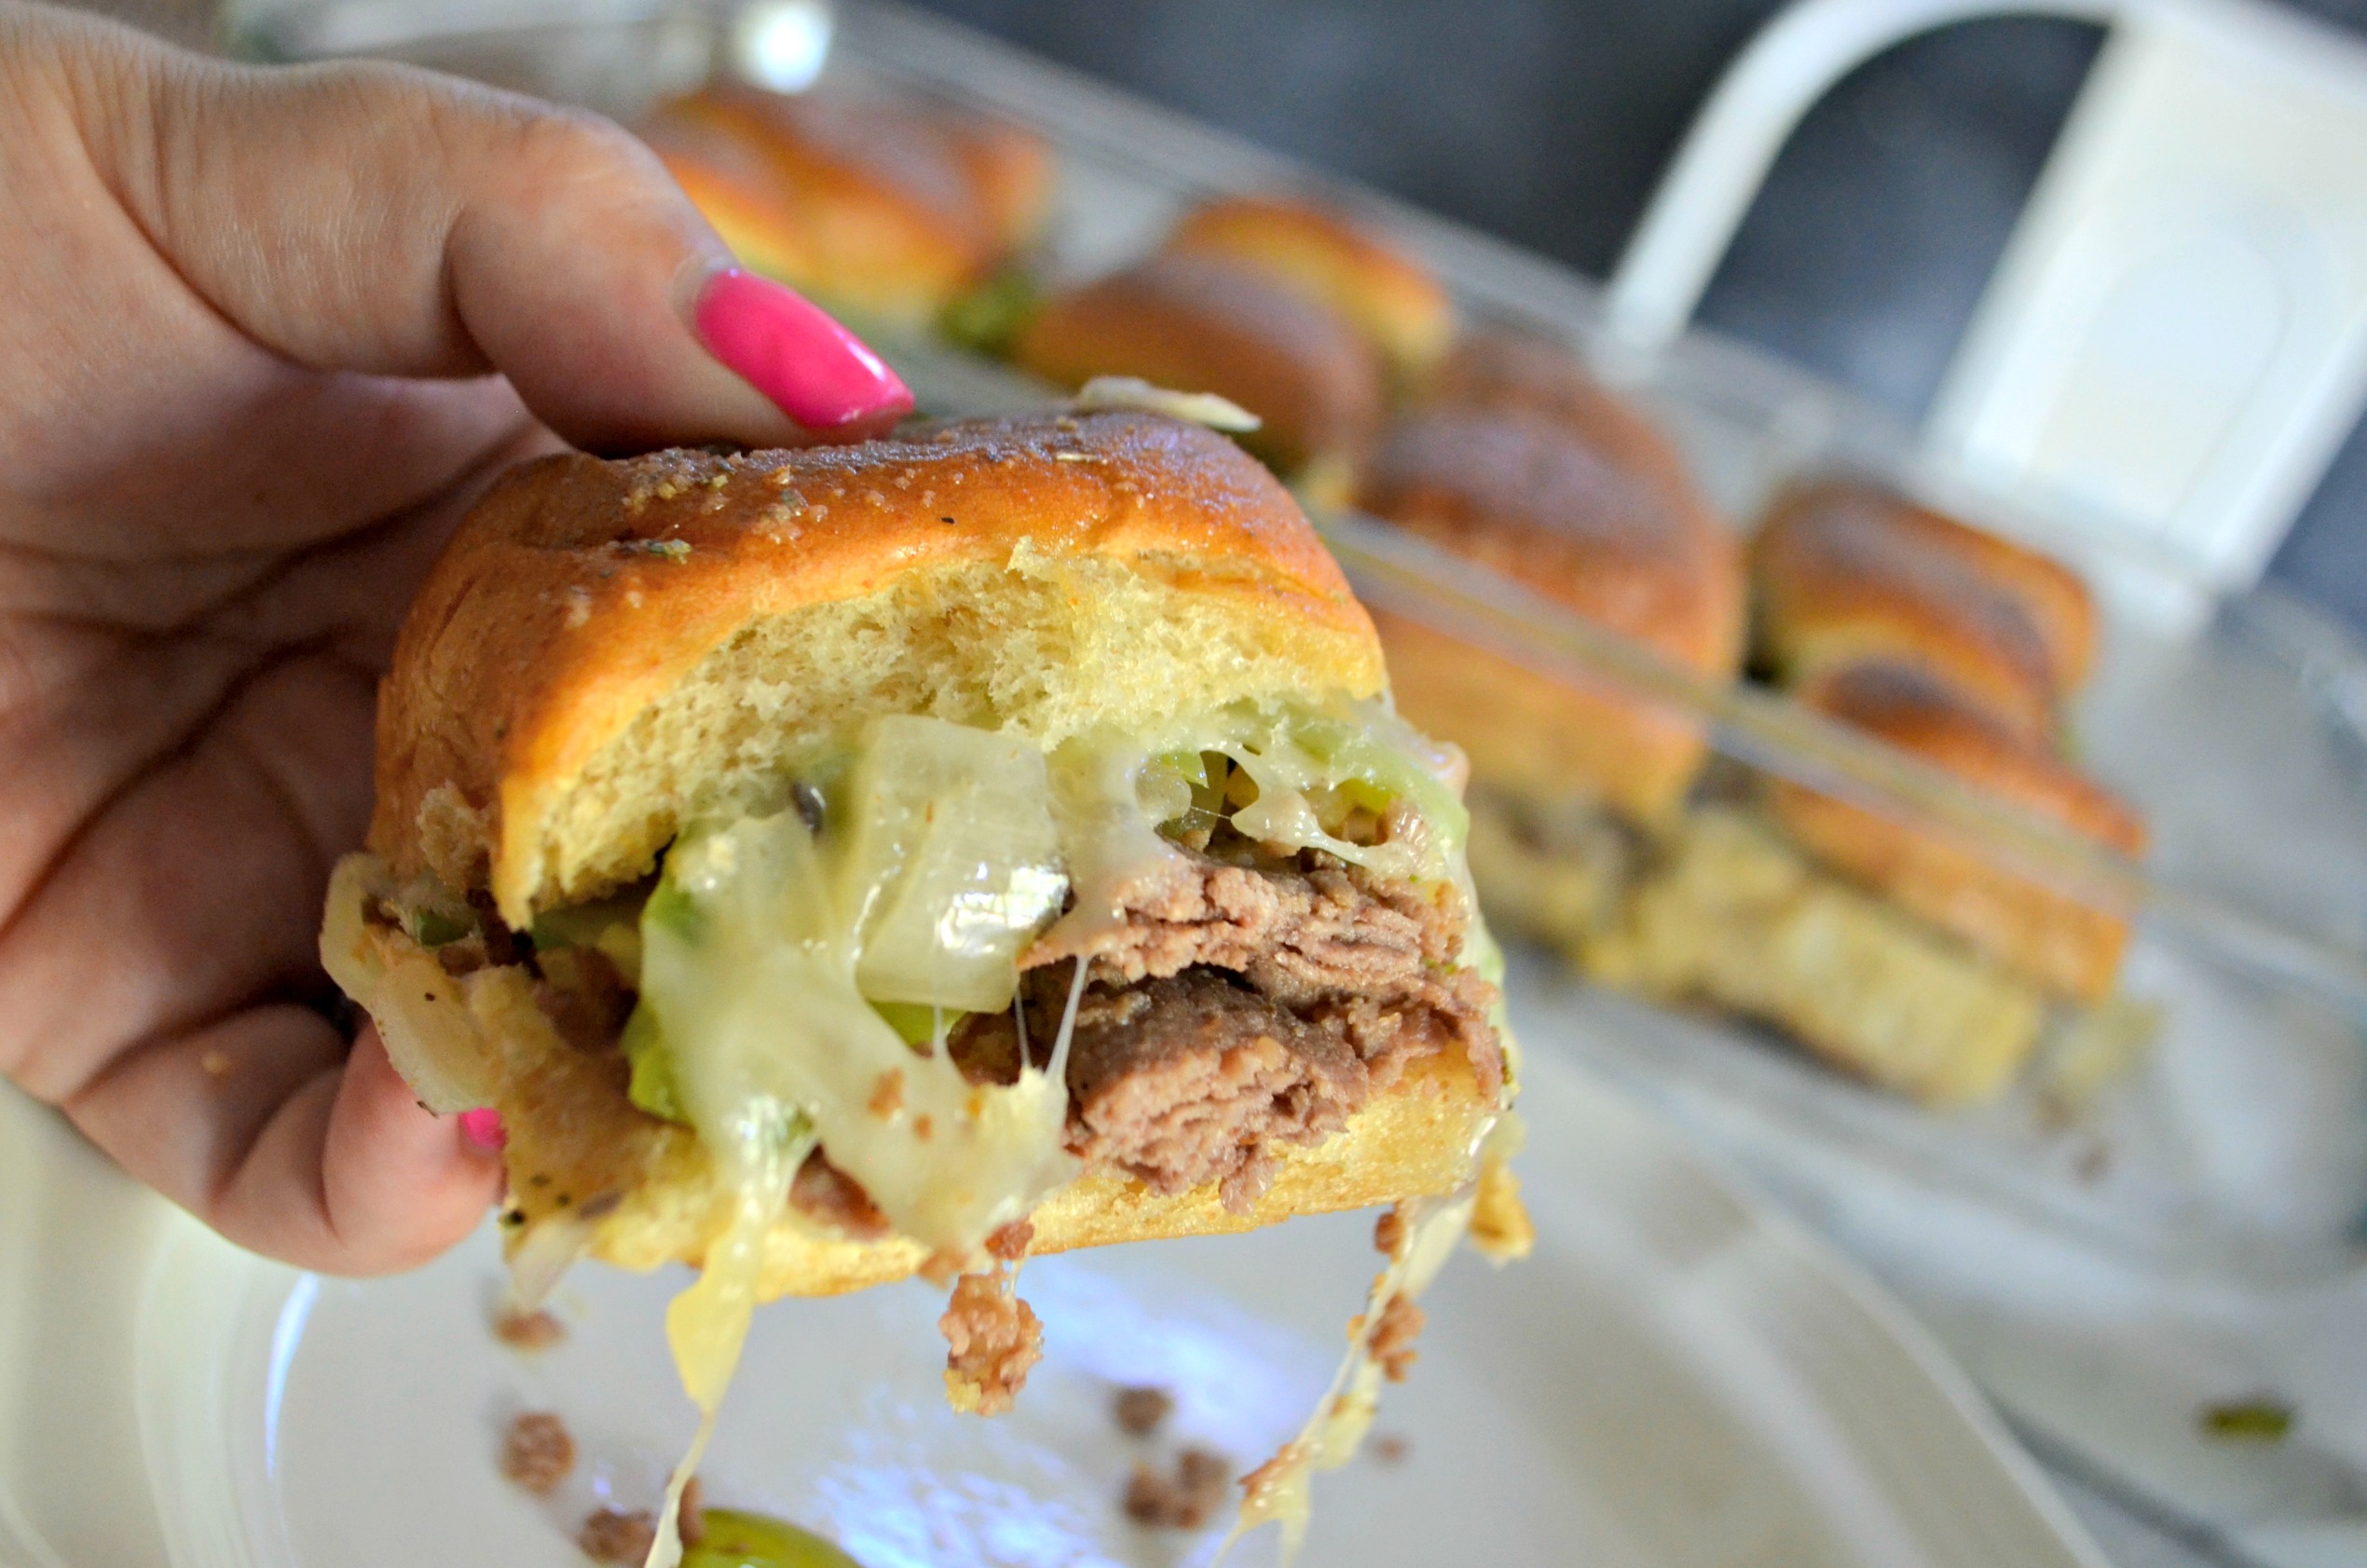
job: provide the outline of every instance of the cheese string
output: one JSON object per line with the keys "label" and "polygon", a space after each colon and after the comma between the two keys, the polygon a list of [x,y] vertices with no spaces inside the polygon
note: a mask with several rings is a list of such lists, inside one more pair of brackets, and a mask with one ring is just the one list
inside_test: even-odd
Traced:
{"label": "cheese string", "polygon": [[676,1297],[665,1313],[667,1336],[685,1391],[701,1411],[699,1426],[687,1452],[670,1475],[654,1538],[643,1568],[677,1568],[683,1551],[678,1531],[681,1499],[712,1438],[722,1398],[736,1370],[753,1318],[771,1226],[787,1203],[793,1176],[817,1140],[809,1121],[777,1101],[768,1098],[757,1101],[732,1129],[735,1204],[730,1226],[709,1249],[697,1281]]}
{"label": "cheese string", "polygon": [[1431,1283],[1469,1228],[1476,1199],[1476,1182],[1450,1195],[1419,1199],[1405,1207],[1409,1220],[1396,1254],[1369,1289],[1364,1315],[1350,1346],[1301,1431],[1251,1477],[1233,1524],[1211,1566],[1221,1565],[1242,1536],[1270,1520],[1281,1526],[1280,1568],[1290,1568],[1303,1547],[1310,1518],[1312,1471],[1339,1469],[1355,1456],[1377,1410],[1382,1370],[1371,1352],[1390,1304],[1399,1299],[1411,1302]]}
{"label": "cheese string", "polygon": [[[1089,965],[1089,958],[1082,954],[1076,959],[1074,971],[1049,1063],[1046,1070],[1047,1078],[1065,1097],[1066,1087],[1065,1070],[1072,1045],[1074,1031]],[[1026,1061],[1024,1040],[1022,1035],[1020,1058],[1023,1065]]]}

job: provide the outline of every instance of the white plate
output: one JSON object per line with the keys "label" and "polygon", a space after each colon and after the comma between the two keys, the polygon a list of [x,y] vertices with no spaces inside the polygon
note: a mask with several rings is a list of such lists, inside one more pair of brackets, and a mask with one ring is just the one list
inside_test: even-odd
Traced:
{"label": "white plate", "polygon": [[[1524,1108],[1532,1135],[1520,1165],[1540,1231],[1536,1258],[1500,1272],[1467,1256],[1436,1288],[1414,1379],[1387,1400],[1378,1429],[1406,1440],[1402,1460],[1368,1456],[1320,1481],[1307,1564],[1862,1565],[1868,1568],[2098,1568],[2101,1561],[1963,1380],[1895,1308],[1826,1250],[1707,1169],[1653,1122],[1554,1058],[1531,1059]],[[245,1257],[130,1186],[13,1092],[0,1097],[0,1561],[48,1568],[414,1568],[423,1563],[581,1564],[568,1537],[598,1500],[646,1507],[692,1424],[661,1345],[661,1309],[679,1278],[581,1269],[558,1296],[569,1338],[536,1358],[499,1346],[485,1326],[499,1271],[489,1234],[416,1275],[363,1284],[314,1279]],[[1375,1259],[1367,1217],[1345,1216],[1237,1237],[1033,1261],[1021,1286],[1047,1324],[1047,1356],[1013,1415],[991,1422],[951,1414],[941,1398],[936,1296],[917,1284],[762,1313],[705,1471],[713,1499],[781,1512],[837,1535],[871,1568],[1207,1563],[1214,1538],[1149,1535],[1126,1524],[1115,1502],[1131,1465],[1191,1440],[1253,1463],[1289,1434],[1321,1386]],[[586,1457],[557,1500],[539,1504],[498,1479],[493,1456],[505,1418],[525,1408],[561,1411]],[[1110,1387],[1139,1381],[1173,1386],[1180,1408],[1158,1443],[1124,1439],[1109,1419]],[[1270,1538],[1235,1555],[1244,1568],[1272,1561]]]}

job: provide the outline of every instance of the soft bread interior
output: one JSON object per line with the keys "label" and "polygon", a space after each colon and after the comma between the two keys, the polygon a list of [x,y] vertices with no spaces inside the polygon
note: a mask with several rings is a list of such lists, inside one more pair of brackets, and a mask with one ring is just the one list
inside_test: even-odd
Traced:
{"label": "soft bread interior", "polygon": [[636,712],[576,771],[518,778],[503,787],[516,861],[495,868],[504,907],[573,902],[645,875],[683,821],[779,809],[785,778],[821,749],[880,713],[917,714],[1025,734],[1047,746],[1100,728],[1137,735],[1237,701],[1310,695],[1307,672],[1339,668],[1348,639],[1334,628],[1277,616],[1255,597],[1223,592],[1216,566],[1178,559],[1140,562],[1047,556],[1022,545],[1003,564],[965,564],[906,574],[877,593],[755,619]]}

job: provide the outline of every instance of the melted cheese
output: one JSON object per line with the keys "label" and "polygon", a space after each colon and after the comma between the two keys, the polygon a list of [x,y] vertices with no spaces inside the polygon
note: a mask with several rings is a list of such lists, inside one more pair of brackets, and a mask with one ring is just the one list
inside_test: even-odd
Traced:
{"label": "melted cheese", "polygon": [[[1073,1178],[1076,1164],[1060,1147],[1066,1091],[1045,1072],[1027,1070],[1009,1087],[970,1084],[944,1050],[919,1055],[867,1001],[856,983],[858,908],[847,909],[834,894],[841,886],[799,816],[787,813],[685,836],[669,856],[664,878],[644,918],[644,1001],[660,1019],[679,1104],[731,1182],[746,1179],[747,1164],[727,1155],[755,1107],[789,1106],[809,1121],[834,1165],[857,1180],[898,1232],[937,1250],[966,1258],[996,1227],[1025,1217],[1041,1196]],[[884,1115],[872,1109],[880,1084],[892,1072],[901,1079],[901,1105]]]}
{"label": "melted cheese", "polygon": [[697,1281],[668,1304],[666,1336],[686,1392],[702,1413],[694,1438],[669,1478],[655,1537],[643,1568],[676,1568],[681,1556],[678,1522],[682,1497],[710,1442],[722,1398],[738,1364],[756,1306],[767,1237],[773,1220],[786,1204],[795,1172],[814,1144],[811,1123],[801,1113],[773,1098],[746,1104],[729,1129],[727,1143],[715,1152],[733,1188],[734,1208],[727,1230],[709,1248]]}
{"label": "melted cheese", "polygon": [[1219,1553],[1220,1560],[1242,1535],[1269,1522],[1280,1526],[1282,1568],[1293,1562],[1303,1545],[1311,1517],[1313,1474],[1343,1467],[1355,1456],[1376,1413],[1384,1373],[1372,1349],[1390,1303],[1415,1301],[1432,1284],[1470,1226],[1476,1194],[1468,1189],[1451,1196],[1418,1200],[1405,1208],[1407,1225],[1397,1253],[1371,1288],[1360,1327],[1332,1382],[1300,1432],[1250,1479],[1237,1519]]}
{"label": "melted cheese", "polygon": [[[1115,922],[1129,887],[1184,864],[1157,827],[1191,804],[1190,788],[1161,777],[1153,757],[1219,751],[1238,762],[1258,786],[1236,825],[1264,841],[1324,851],[1388,876],[1455,876],[1465,825],[1455,762],[1377,704],[1341,704],[1334,711],[1229,709],[1143,740],[1072,742],[1049,759],[1019,739],[916,716],[877,720],[832,786],[819,836],[797,811],[685,829],[641,915],[635,1083],[664,1081],[665,1107],[695,1128],[732,1200],[730,1221],[710,1245],[699,1280],[668,1309],[668,1336],[686,1391],[703,1413],[697,1438],[671,1480],[650,1568],[674,1568],[680,1492],[703,1454],[756,1307],[767,1238],[800,1164],[818,1142],[901,1233],[956,1263],[971,1261],[992,1230],[1025,1216],[1079,1168],[1063,1146],[1066,1062],[1088,966],[1077,964],[1047,1070],[1025,1069],[1008,1087],[967,1084],[945,1049],[946,1010],[982,1011],[1013,1004],[1019,954],[1074,890],[1071,921]],[[1370,1420],[1380,1375],[1361,1342],[1301,1443],[1307,1456],[1255,1516],[1281,1518],[1293,1544],[1305,1530],[1306,1470],[1345,1464]],[[1418,1293],[1469,1220],[1469,1197],[1431,1207],[1375,1291],[1366,1321],[1376,1325],[1392,1293]],[[1388,844],[1348,843],[1327,831],[1319,803],[1338,809],[1342,791],[1352,804],[1411,803]],[[873,1003],[931,1008],[928,1046],[911,1045]],[[901,1104],[882,1114],[877,1088],[897,1074]]]}

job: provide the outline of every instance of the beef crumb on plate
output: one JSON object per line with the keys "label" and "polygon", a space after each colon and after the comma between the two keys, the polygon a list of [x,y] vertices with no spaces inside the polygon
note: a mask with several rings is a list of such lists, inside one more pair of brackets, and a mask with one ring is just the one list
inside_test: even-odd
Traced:
{"label": "beef crumb on plate", "polygon": [[1117,1425],[1129,1436],[1146,1437],[1155,1432],[1169,1417],[1174,1407],[1174,1399],[1166,1390],[1154,1386],[1129,1386],[1117,1389],[1113,1403],[1113,1415]]}
{"label": "beef crumb on plate", "polygon": [[1187,1448],[1179,1454],[1173,1475],[1164,1475],[1146,1465],[1137,1465],[1126,1489],[1122,1506],[1129,1519],[1147,1528],[1197,1530],[1211,1521],[1226,1500],[1233,1466],[1225,1456],[1202,1449]]}
{"label": "beef crumb on plate", "polygon": [[645,1561],[655,1540],[656,1526],[654,1515],[647,1509],[625,1512],[604,1507],[588,1516],[577,1535],[577,1545],[593,1561],[603,1563],[637,1565]]}
{"label": "beef crumb on plate", "polygon": [[532,1411],[515,1416],[505,1432],[499,1462],[502,1475],[513,1483],[538,1494],[548,1493],[564,1481],[573,1469],[576,1454],[573,1438],[557,1414]]}

